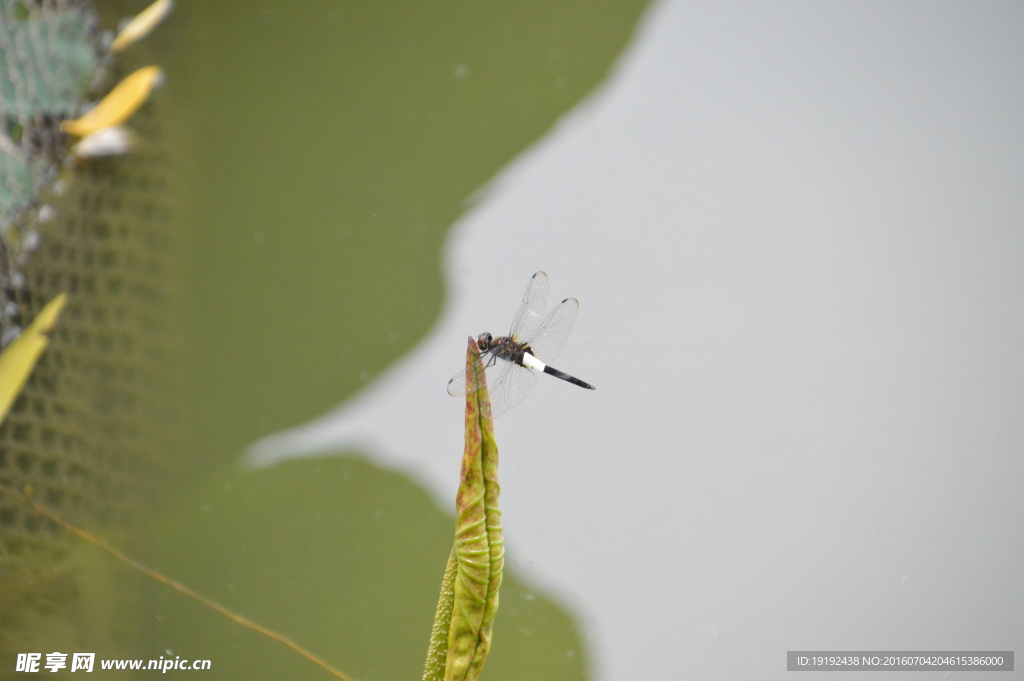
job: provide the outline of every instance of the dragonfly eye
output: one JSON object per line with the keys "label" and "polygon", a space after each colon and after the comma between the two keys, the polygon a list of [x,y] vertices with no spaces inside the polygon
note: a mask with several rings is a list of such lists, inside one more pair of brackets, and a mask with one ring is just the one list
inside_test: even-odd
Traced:
{"label": "dragonfly eye", "polygon": [[492,336],[489,332],[485,332],[479,336],[477,340],[478,346],[481,350],[486,350],[490,348],[492,341]]}

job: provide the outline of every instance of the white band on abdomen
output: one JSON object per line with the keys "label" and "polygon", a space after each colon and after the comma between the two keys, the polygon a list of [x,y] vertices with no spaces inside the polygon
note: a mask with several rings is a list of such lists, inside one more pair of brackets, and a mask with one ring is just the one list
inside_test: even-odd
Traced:
{"label": "white band on abdomen", "polygon": [[545,368],[545,364],[541,362],[528,352],[523,354],[523,365],[528,368],[542,372]]}

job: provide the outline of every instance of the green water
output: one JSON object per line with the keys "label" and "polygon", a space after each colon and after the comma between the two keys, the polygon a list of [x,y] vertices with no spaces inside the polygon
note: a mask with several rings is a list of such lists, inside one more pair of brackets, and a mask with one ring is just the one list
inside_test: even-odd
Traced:
{"label": "green water", "polygon": [[[266,471],[217,475],[189,494],[158,529],[156,539],[169,551],[161,557],[185,583],[203,585],[206,594],[295,639],[360,679],[419,679],[441,579],[451,542],[453,521],[413,481],[354,457],[334,457],[310,462],[294,462]],[[521,679],[537,672],[537,678],[576,679],[586,678],[580,631],[565,610],[509,573],[502,587],[500,611],[494,632],[495,646],[484,673],[488,679]],[[159,641],[158,655],[169,648],[182,657],[208,656],[218,667],[218,678],[330,678],[295,654],[180,597],[160,599],[152,638]]]}
{"label": "green water", "polygon": [[[439,255],[448,230],[465,209],[465,200],[547,130],[599,83],[626,44],[645,5],[641,2],[572,3],[539,1],[510,3],[318,2],[183,2],[144,47],[124,59],[162,64],[169,78],[156,103],[168,112],[164,132],[173,141],[181,182],[176,186],[179,230],[188,250],[184,304],[189,445],[183,454],[181,490],[154,523],[145,558],[158,568],[271,628],[284,632],[359,679],[419,679],[438,590],[452,536],[452,516],[406,476],[379,469],[353,452],[337,458],[302,461],[253,473],[236,468],[241,449],[260,437],[315,417],[349,397],[418,342],[439,317],[445,293]],[[330,678],[291,652],[157,585],[149,585],[141,616],[149,622],[152,658],[164,653],[213,659],[215,679]],[[496,625],[494,650],[484,674],[487,679],[582,679],[589,671],[580,627],[554,594],[541,594],[509,573]],[[141,3],[106,8],[106,17],[136,11]],[[461,456],[461,442],[451,442],[452,462]]]}
{"label": "green water", "polygon": [[203,34],[177,36],[189,49],[168,66],[168,96],[187,109],[194,167],[193,255],[188,314],[192,395],[198,458],[207,467],[234,458],[241,447],[268,433],[300,423],[336,405],[418,342],[437,319],[445,292],[438,254],[448,229],[464,210],[464,201],[535,140],[600,81],[628,39],[642,7],[641,3],[599,3],[582,12],[577,4],[543,2],[491,4],[473,9],[461,3],[377,2],[373,3],[270,2],[186,5],[174,20]]}

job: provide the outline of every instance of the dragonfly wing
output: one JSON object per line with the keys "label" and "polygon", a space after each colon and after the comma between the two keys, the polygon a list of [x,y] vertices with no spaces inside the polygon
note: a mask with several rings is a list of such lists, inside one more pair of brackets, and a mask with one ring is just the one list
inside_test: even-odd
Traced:
{"label": "dragonfly wing", "polygon": [[537,380],[537,374],[533,371],[522,366],[500,359],[497,363],[506,365],[499,377],[490,387],[492,418],[496,418],[524,400]]}
{"label": "dragonfly wing", "polygon": [[466,377],[466,369],[463,369],[453,376],[448,383],[447,387],[447,391],[449,395],[458,397],[466,395],[466,388],[467,384]]}
{"label": "dragonfly wing", "polygon": [[542,362],[547,363],[557,358],[566,344],[568,335],[574,324],[578,313],[579,305],[577,299],[569,298],[564,300],[552,310],[543,323],[535,332],[534,336],[527,341],[535,357]]}
{"label": "dragonfly wing", "polygon": [[510,336],[517,339],[523,339],[529,337],[540,325],[546,306],[548,291],[548,279],[546,274],[542,271],[534,274],[529,283],[522,303],[515,317],[510,330]]}

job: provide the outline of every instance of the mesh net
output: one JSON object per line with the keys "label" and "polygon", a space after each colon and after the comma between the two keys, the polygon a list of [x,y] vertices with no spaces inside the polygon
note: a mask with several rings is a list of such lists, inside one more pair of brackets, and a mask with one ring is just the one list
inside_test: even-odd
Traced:
{"label": "mesh net", "polygon": [[7,345],[55,295],[64,291],[70,297],[45,354],[0,429],[0,641],[1,679],[16,652],[93,652],[114,657],[131,647],[131,593],[124,588],[122,570],[96,549],[70,537],[3,490],[33,485],[35,500],[71,522],[130,548],[145,509],[154,503],[158,481],[166,479],[179,421],[174,367],[177,354],[175,249],[165,200],[170,180],[168,152],[161,144],[159,109],[148,103],[129,123],[143,143],[129,156],[68,162],[69,139],[58,130],[60,120],[76,115],[84,102],[96,100],[130,69],[104,57],[104,38],[91,5],[72,1],[28,2],[0,1],[0,213],[0,344]]}

